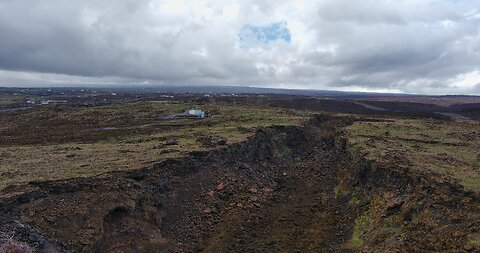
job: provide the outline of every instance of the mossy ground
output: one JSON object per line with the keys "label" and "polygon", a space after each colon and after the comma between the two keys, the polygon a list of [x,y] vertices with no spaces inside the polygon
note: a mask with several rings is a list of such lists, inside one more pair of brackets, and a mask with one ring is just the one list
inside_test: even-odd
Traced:
{"label": "mossy ground", "polygon": [[[274,125],[299,125],[309,116],[309,112],[254,106],[214,103],[199,104],[179,102],[142,101],[140,102],[119,103],[94,107],[41,106],[29,111],[16,113],[4,113],[1,118],[0,172],[1,178],[0,189],[11,184],[24,183],[35,180],[63,179],[77,177],[86,177],[112,171],[144,167],[165,159],[182,156],[192,151],[208,150],[195,140],[202,136],[214,135],[226,137],[229,144],[242,141],[254,133],[256,128]],[[190,107],[201,107],[209,116],[204,119],[178,119],[166,120],[162,117],[182,112]],[[176,139],[179,144],[158,148],[152,148],[156,145],[164,143],[170,139]],[[102,128],[117,128],[113,130],[94,130]]]}
{"label": "mossy ground", "polygon": [[349,135],[350,144],[362,151],[364,155],[373,160],[394,161],[399,164],[419,169],[426,169],[444,174],[452,177],[471,190],[480,191],[480,147],[480,124],[476,122],[445,121],[424,119],[392,119],[379,122],[357,122],[346,128]]}

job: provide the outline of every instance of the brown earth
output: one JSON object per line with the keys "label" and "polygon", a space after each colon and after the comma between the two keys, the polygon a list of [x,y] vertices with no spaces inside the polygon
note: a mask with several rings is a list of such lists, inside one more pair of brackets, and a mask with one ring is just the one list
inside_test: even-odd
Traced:
{"label": "brown earth", "polygon": [[[355,119],[344,117],[318,116],[302,127],[273,127],[261,129],[247,141],[233,144],[219,150],[192,153],[189,157],[168,160],[146,169],[109,173],[98,177],[33,183],[26,186],[11,186],[3,191],[0,212],[8,214],[0,219],[2,224],[17,224],[24,229],[18,238],[31,244],[41,252],[319,252],[456,252],[480,250],[480,195],[467,190],[451,179],[432,173],[424,173],[418,170],[399,168],[394,160],[384,164],[367,161],[349,148],[341,127],[351,124]],[[0,229],[7,233],[8,228],[0,225]]]}

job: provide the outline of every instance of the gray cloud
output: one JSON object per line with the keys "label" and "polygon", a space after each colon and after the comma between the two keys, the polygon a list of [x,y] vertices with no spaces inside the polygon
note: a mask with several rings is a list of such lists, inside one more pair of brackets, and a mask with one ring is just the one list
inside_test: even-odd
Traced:
{"label": "gray cloud", "polygon": [[[293,1],[234,1],[212,0],[183,1],[141,0],[66,1],[58,0],[33,1],[21,0],[0,0],[0,85],[25,84],[29,85],[81,83],[142,83],[180,85],[225,84],[299,88],[372,90],[435,93],[478,93],[480,80],[480,4],[473,1],[422,0],[367,0],[357,3],[345,0]],[[264,27],[284,21],[292,36],[291,41],[272,41],[262,46],[246,47],[239,45],[239,34],[245,26]]]}
{"label": "gray cloud", "polygon": [[[439,93],[448,92],[448,80],[462,74],[477,70],[480,57],[478,46],[480,41],[479,32],[479,19],[470,17],[466,14],[475,9],[472,3],[441,1],[369,1],[364,1],[361,6],[353,5],[348,1],[330,1],[321,5],[318,18],[315,25],[318,29],[318,41],[336,45],[336,50],[328,56],[319,54],[317,64],[337,65],[338,72],[331,82],[340,85],[348,86],[353,84],[365,87],[378,87],[389,88],[407,91],[426,90],[430,92],[437,88]],[[318,57],[310,56],[313,61]]]}

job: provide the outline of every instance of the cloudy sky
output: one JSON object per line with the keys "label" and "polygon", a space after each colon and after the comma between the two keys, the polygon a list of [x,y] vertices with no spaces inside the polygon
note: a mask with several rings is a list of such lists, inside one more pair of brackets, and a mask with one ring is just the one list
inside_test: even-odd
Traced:
{"label": "cloudy sky", "polygon": [[474,0],[292,0],[286,1],[272,0],[84,0],[0,0],[0,86],[44,86],[132,84],[143,85],[232,85],[267,87],[444,94],[480,94],[480,1]]}

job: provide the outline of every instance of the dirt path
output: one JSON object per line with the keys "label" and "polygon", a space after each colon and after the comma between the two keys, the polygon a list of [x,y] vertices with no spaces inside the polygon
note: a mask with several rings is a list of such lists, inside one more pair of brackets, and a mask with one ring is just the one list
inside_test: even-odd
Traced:
{"label": "dirt path", "polygon": [[362,102],[355,102],[357,101],[353,102],[352,103],[365,107],[365,108],[377,111],[387,111],[387,109],[375,106]]}
{"label": "dirt path", "polygon": [[208,241],[207,245],[203,251],[208,252],[293,252],[292,250],[299,252],[352,252],[343,246],[349,239],[351,234],[356,213],[349,210],[348,197],[337,197],[334,193],[336,173],[334,169],[330,168],[332,162],[330,157],[313,155],[316,157],[304,157],[309,162],[301,162],[291,167],[281,168],[275,191],[269,201],[257,207],[255,211],[236,216],[233,223],[225,223],[216,228],[213,233],[214,237]]}
{"label": "dirt path", "polygon": [[436,114],[437,114],[449,117],[455,120],[460,121],[472,121],[472,119],[466,116],[458,114],[452,113],[440,112],[436,112]]}

